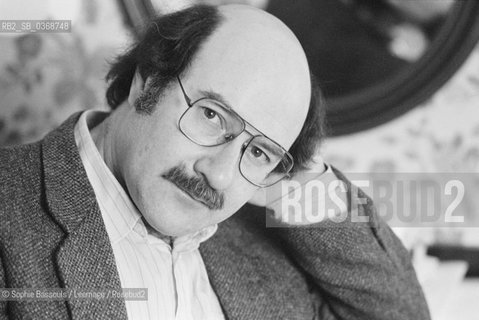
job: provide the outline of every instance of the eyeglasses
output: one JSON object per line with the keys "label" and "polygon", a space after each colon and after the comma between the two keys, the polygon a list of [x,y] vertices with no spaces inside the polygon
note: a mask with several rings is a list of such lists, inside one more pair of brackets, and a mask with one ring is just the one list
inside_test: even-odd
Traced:
{"label": "eyeglasses", "polygon": [[180,131],[189,139],[193,142],[201,146],[212,147],[230,142],[238,136],[244,131],[248,133],[253,137],[244,143],[242,147],[239,168],[240,172],[245,179],[254,185],[260,187],[265,187],[270,186],[289,176],[294,163],[292,156],[283,147],[264,135],[260,134],[253,134],[246,129],[246,124],[260,132],[230,108],[222,103],[216,100],[204,97],[192,102],[186,93],[181,81],[178,76],[178,81],[187,104],[188,108],[179,119],[178,124]]}

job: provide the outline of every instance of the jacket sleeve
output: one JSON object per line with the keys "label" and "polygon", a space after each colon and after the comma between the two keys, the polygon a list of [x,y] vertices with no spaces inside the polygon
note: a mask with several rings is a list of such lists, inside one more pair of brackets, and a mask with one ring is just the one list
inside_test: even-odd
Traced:
{"label": "jacket sleeve", "polygon": [[[357,195],[368,202],[359,206],[359,215],[369,216],[369,223],[350,222],[351,206],[348,211],[348,217],[344,222],[336,223],[329,220],[305,227],[283,228],[274,228],[275,233],[284,249],[308,276],[322,301],[317,309],[319,319],[411,320],[425,320],[430,319],[428,308],[421,288],[417,280],[408,252],[386,223],[379,218],[371,201],[360,189]],[[340,173],[335,171],[336,176],[345,182],[350,190],[352,184]]]}

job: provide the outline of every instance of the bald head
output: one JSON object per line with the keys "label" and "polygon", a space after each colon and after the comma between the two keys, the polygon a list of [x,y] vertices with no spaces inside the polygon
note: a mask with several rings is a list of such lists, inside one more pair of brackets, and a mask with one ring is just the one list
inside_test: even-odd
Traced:
{"label": "bald head", "polygon": [[224,20],[201,47],[187,71],[185,80],[186,86],[195,90],[211,89],[217,92],[221,87],[223,92],[218,92],[238,114],[260,131],[286,148],[290,147],[300,132],[307,114],[311,95],[310,74],[305,54],[299,42],[292,32],[280,20],[268,13],[250,6],[238,5],[219,6],[219,11]]}

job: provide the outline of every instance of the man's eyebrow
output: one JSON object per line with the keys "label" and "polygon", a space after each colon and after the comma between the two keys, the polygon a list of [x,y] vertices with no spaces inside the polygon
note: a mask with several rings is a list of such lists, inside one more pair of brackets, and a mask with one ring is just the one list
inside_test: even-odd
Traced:
{"label": "man's eyebrow", "polygon": [[211,90],[200,90],[200,94],[202,98],[207,98],[219,102],[223,105],[229,110],[233,110],[233,109],[226,99],[219,93],[215,92]]}

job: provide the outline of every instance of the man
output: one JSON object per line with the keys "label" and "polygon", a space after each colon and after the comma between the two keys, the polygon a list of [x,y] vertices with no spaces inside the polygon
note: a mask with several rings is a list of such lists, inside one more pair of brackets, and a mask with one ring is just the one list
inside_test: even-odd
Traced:
{"label": "man", "polygon": [[148,288],[148,301],[132,301],[96,299],[56,301],[0,301],[0,316],[4,318],[97,319],[429,319],[428,311],[406,251],[386,226],[378,220],[370,203],[359,209],[371,217],[372,225],[333,227],[325,220],[321,228],[265,228],[265,208],[246,204],[260,190],[308,166],[322,133],[319,124],[321,114],[311,82],[306,57],[294,35],[278,20],[262,11],[244,6],[207,7],[198,6],[155,20],[138,44],[118,59],[108,74],[111,83],[106,96],[114,111],[109,114],[90,112],[74,115],[39,143],[2,150],[0,169],[1,182],[0,286],[11,288]]}

